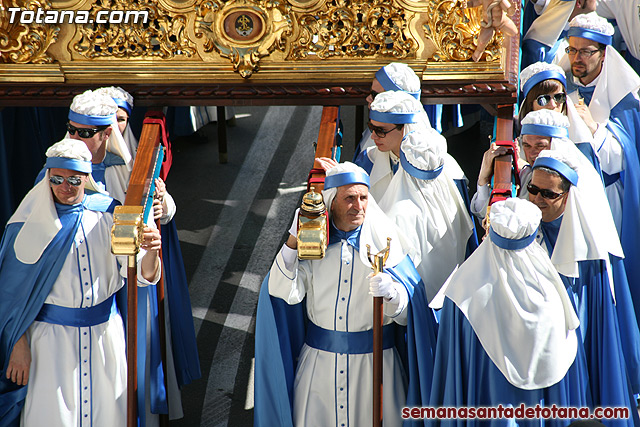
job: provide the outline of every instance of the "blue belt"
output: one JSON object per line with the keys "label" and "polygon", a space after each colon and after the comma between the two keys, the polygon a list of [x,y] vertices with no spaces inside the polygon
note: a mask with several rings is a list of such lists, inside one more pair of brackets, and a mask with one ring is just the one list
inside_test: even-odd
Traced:
{"label": "blue belt", "polygon": [[101,303],[92,307],[82,308],[78,308],[64,307],[51,304],[44,304],[41,310],[35,320],[49,323],[75,327],[88,327],[104,323],[110,319],[111,315],[116,313],[117,311],[114,295],[112,295]]}
{"label": "blue belt", "polygon": [[[306,344],[317,349],[335,353],[348,354],[364,354],[373,352],[373,331],[369,330],[356,332],[348,332],[328,330],[309,322],[307,326],[307,333],[305,339]],[[383,349],[394,348],[395,334],[395,324],[392,323],[387,325],[383,326]]]}
{"label": "blue belt", "polygon": [[604,181],[605,187],[607,187],[613,184],[621,178],[620,173],[617,173],[610,175],[604,172],[602,172],[603,177]]}

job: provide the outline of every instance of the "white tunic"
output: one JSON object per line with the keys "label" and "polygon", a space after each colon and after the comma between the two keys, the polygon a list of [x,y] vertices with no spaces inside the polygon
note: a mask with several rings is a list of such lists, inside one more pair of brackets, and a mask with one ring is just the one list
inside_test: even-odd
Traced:
{"label": "white tunic", "polygon": [[[28,328],[32,358],[27,394],[21,421],[22,426],[68,427],[73,426],[124,426],[126,414],[126,353],[123,323],[120,313],[115,313],[107,322],[89,327],[72,327],[36,321]],[[84,210],[82,222],[59,276],[44,303],[66,307],[91,307],[103,302],[122,287],[127,265],[126,257],[118,260],[110,253],[110,232],[113,221],[111,214]],[[138,274],[138,281],[145,284],[149,283]]]}
{"label": "white tunic", "polygon": [[[376,198],[380,207],[404,234],[411,246],[418,251],[418,256],[414,263],[425,285],[428,301],[432,299],[456,267],[465,261],[467,243],[473,231],[473,224],[461,195],[449,173],[450,169],[462,173],[452,156],[444,155],[444,171],[436,179],[426,180],[414,178],[400,166],[394,175],[391,169],[389,160],[392,153],[379,151],[376,147],[368,148],[367,154],[374,165],[371,174],[371,192]],[[385,171],[384,176],[377,171]],[[447,167],[450,162],[453,166]]]}
{"label": "white tunic", "polygon": [[[293,261],[288,269],[282,253],[292,249],[285,248],[279,253],[270,271],[269,293],[284,300],[290,304],[297,304],[306,297],[306,307],[309,320],[318,326],[330,330],[354,332],[372,329],[373,311],[367,276],[371,271],[370,266],[364,265],[355,249],[344,241],[328,246],[324,259],[309,261]],[[295,426],[321,426],[325,427],[366,426],[372,424],[372,354],[337,354],[313,348],[305,344],[299,358],[294,385],[294,404],[293,417]],[[385,426],[398,426],[402,424],[401,409],[406,403],[406,380],[396,348],[383,350],[383,406]],[[406,325],[406,311],[385,303],[384,324],[395,322]]]}
{"label": "white tunic", "polygon": [[615,19],[621,34],[630,53],[636,58],[640,59],[640,0],[598,0],[596,10],[597,14],[608,19]]}

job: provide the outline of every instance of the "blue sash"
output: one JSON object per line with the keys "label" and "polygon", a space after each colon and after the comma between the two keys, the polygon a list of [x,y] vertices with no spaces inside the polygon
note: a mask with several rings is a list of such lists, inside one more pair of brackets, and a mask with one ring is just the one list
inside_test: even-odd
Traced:
{"label": "blue sash", "polygon": [[99,304],[91,307],[79,308],[66,307],[49,304],[44,304],[37,316],[35,320],[49,323],[75,327],[88,327],[93,326],[107,322],[117,311],[114,294]]}
{"label": "blue sash", "polygon": [[[329,330],[320,327],[309,321],[307,328],[307,333],[305,339],[306,344],[314,348],[334,353],[349,354],[364,354],[373,352],[373,331],[369,330],[356,332],[348,332]],[[383,326],[383,349],[394,348],[395,332],[394,334],[395,325],[393,323]]]}

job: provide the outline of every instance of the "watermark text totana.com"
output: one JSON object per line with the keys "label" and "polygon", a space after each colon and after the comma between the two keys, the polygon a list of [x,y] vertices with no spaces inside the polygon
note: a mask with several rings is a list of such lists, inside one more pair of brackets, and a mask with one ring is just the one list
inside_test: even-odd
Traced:
{"label": "watermark text totana.com", "polygon": [[93,18],[89,11],[79,10],[46,10],[41,8],[37,8],[33,10],[15,7],[11,7],[6,10],[9,12],[9,23],[30,24],[91,24],[95,23],[100,24],[128,24],[147,23],[149,19],[149,11],[143,10],[134,11],[114,10],[99,10]]}

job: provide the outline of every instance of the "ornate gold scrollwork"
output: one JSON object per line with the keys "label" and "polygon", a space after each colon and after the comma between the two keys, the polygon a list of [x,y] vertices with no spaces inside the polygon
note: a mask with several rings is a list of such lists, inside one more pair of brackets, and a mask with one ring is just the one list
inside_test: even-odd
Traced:
{"label": "ornate gold scrollwork", "polygon": [[107,24],[85,24],[80,27],[79,31],[81,35],[80,40],[72,46],[76,52],[89,59],[106,58],[159,58],[164,59],[192,57],[196,54],[195,44],[189,40],[186,34],[187,18],[185,14],[165,10],[159,5],[157,0],[140,0],[133,2],[126,0],[108,0],[101,2],[93,2],[89,12],[93,21],[99,11],[120,10],[131,12],[148,11],[148,19],[147,24],[137,23],[129,23],[125,25]]}
{"label": "ornate gold scrollwork", "polygon": [[51,3],[47,0],[10,0],[4,1],[0,9],[0,53],[0,63],[21,63],[48,64],[54,61],[46,52],[50,45],[55,42],[60,28],[51,24],[40,24],[36,22],[28,23],[20,23],[21,12],[14,12],[14,22],[10,23],[11,14],[8,8],[18,8],[24,11],[51,10]]}
{"label": "ornate gold scrollwork", "polygon": [[[465,61],[470,59],[477,45],[476,40],[481,28],[481,15],[479,9],[469,9],[463,8],[463,2],[456,0],[440,1],[427,15],[428,19],[424,26],[426,37],[435,44],[436,50],[431,59],[438,61]],[[489,62],[499,58],[502,44],[504,38],[501,33],[497,33],[487,46],[485,53],[485,60]]]}
{"label": "ornate gold scrollwork", "polygon": [[285,37],[292,33],[292,24],[290,14],[290,7],[282,2],[271,0],[234,0],[226,2],[215,0],[200,1],[196,6],[195,32],[196,38],[204,38],[203,48],[205,53],[218,53],[222,56],[231,60],[234,70],[238,71],[243,78],[249,78],[253,72],[258,70],[261,58],[269,55],[276,49],[284,52],[285,44]]}
{"label": "ornate gold scrollwork", "polygon": [[299,33],[292,44],[288,58],[298,60],[314,55],[321,59],[336,57],[349,57],[384,56],[400,59],[414,57],[418,44],[407,35],[405,11],[388,1],[380,0],[335,0],[326,3],[324,10],[317,10],[313,13],[302,13],[296,18],[299,25]]}

